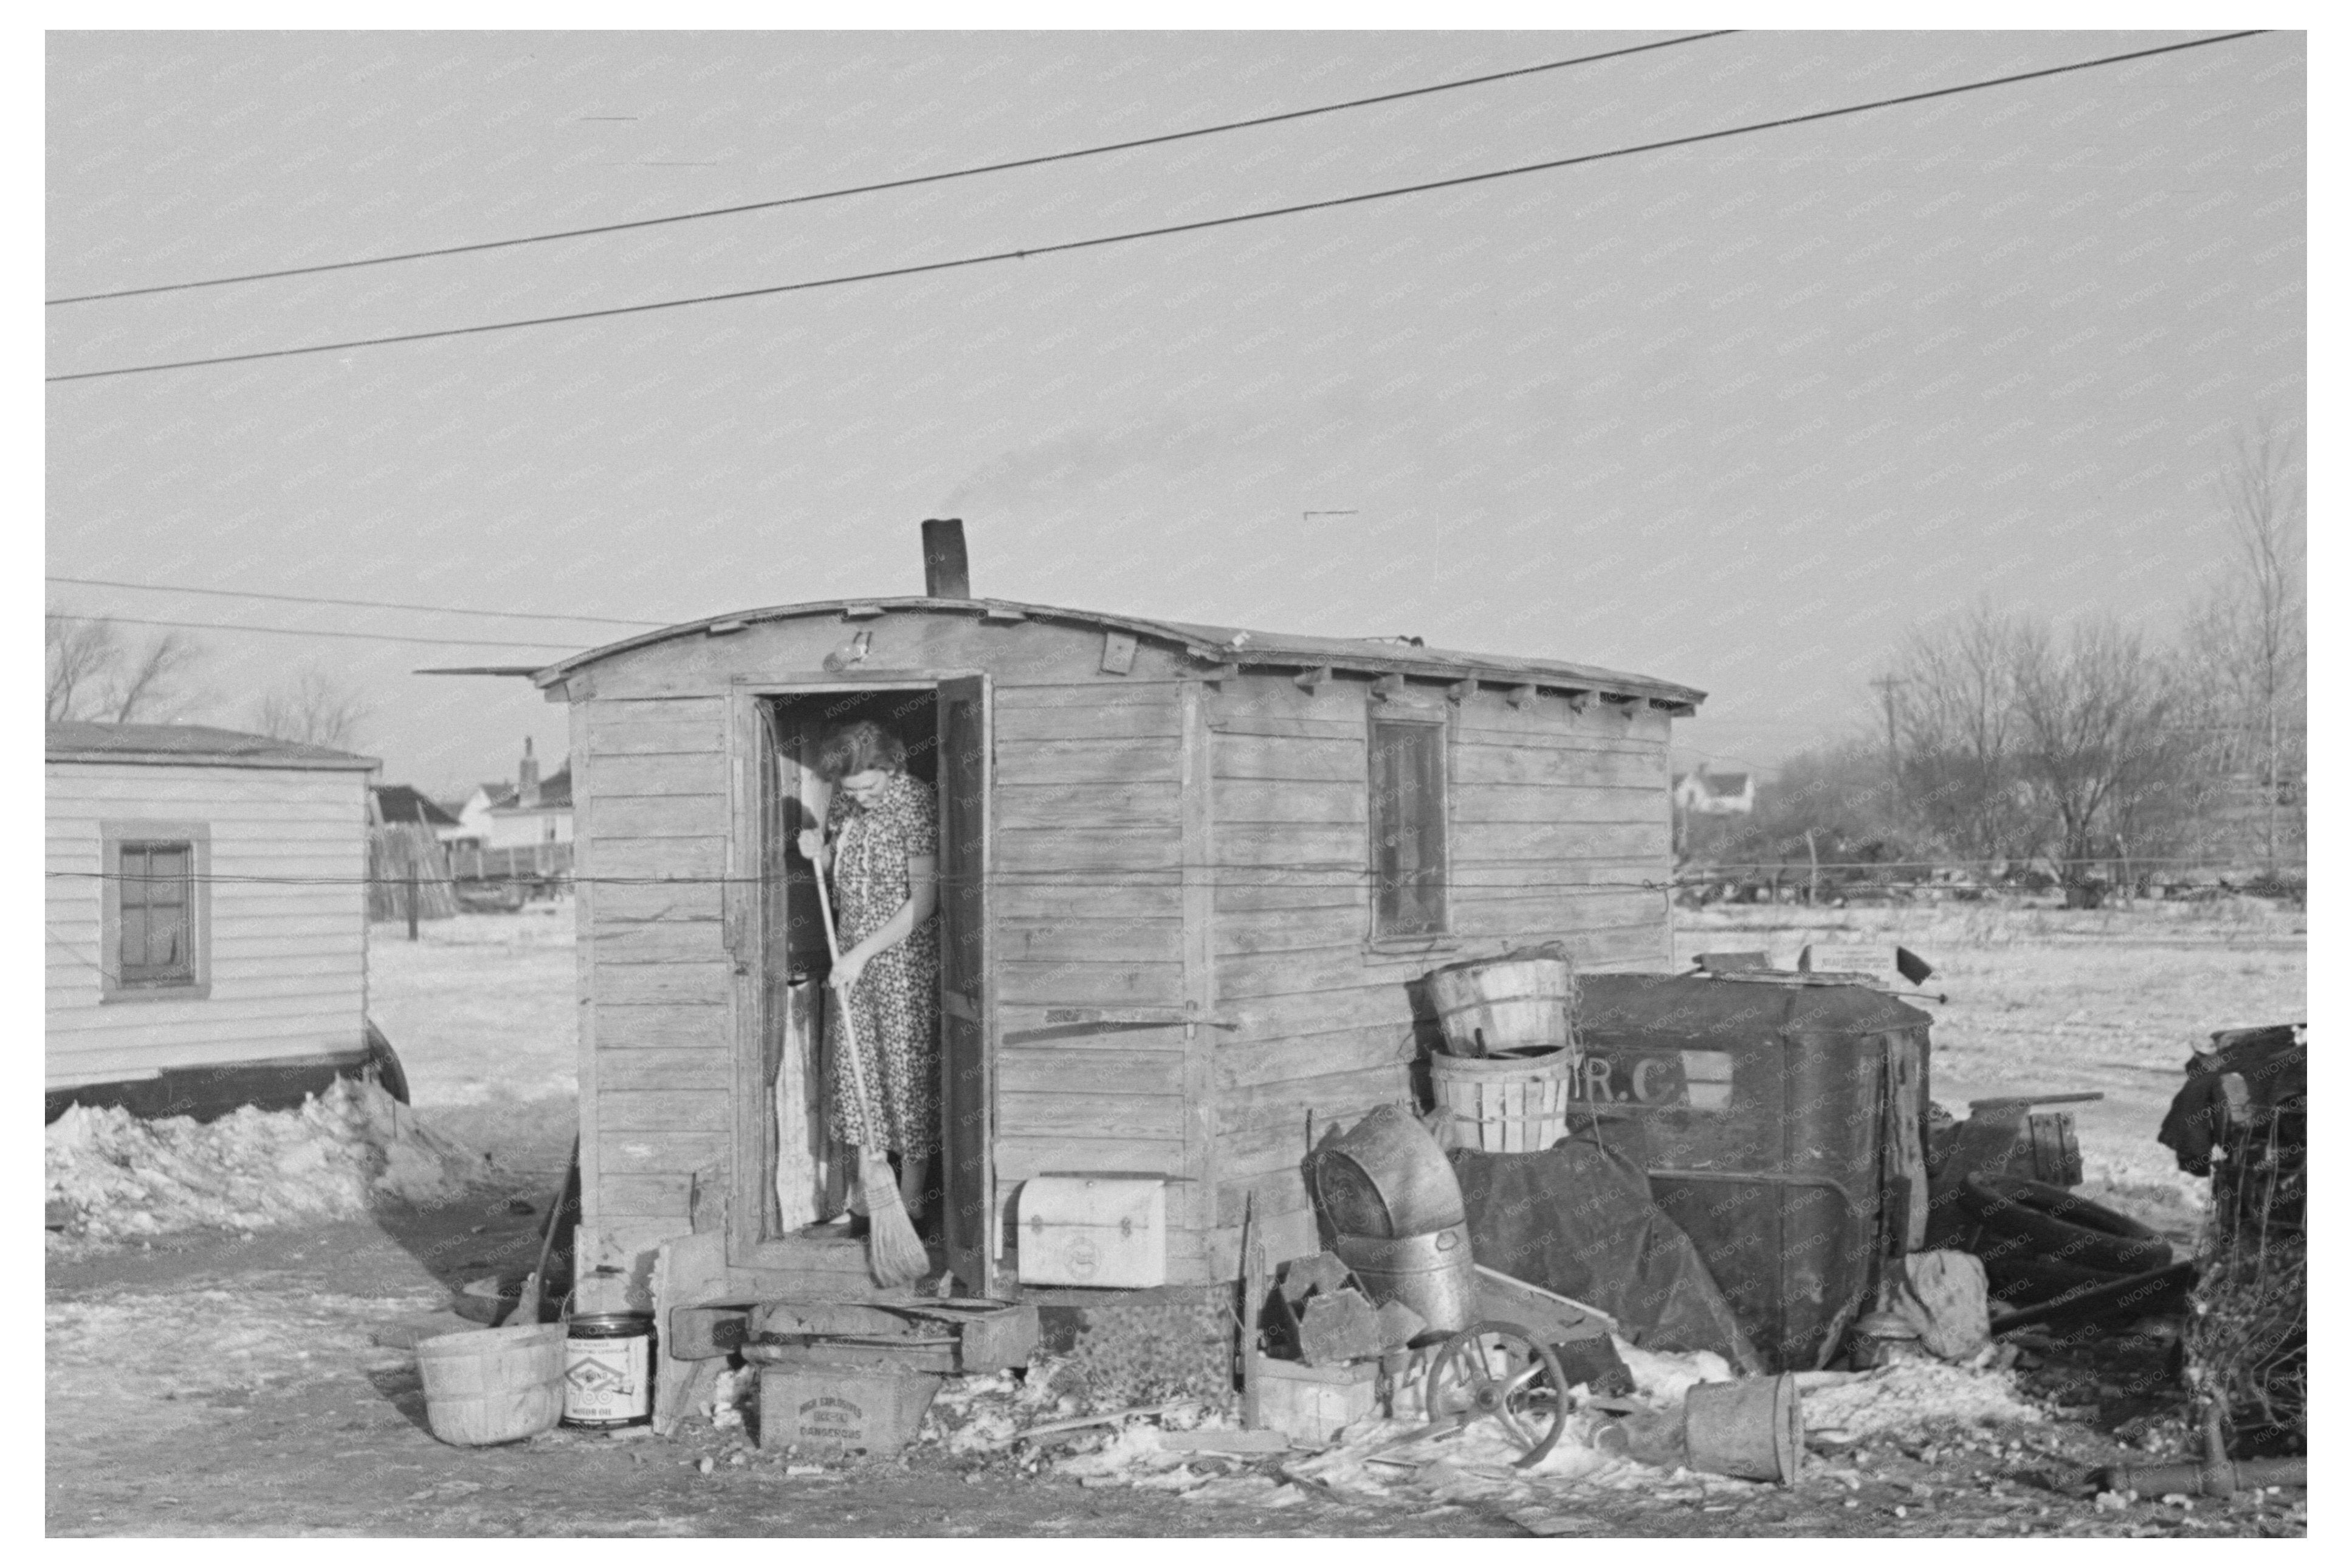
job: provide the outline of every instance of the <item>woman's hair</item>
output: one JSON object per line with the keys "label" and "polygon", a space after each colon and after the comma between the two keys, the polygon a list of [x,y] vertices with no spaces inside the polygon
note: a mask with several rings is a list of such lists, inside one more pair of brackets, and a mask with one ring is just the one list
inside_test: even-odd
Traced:
{"label": "woman's hair", "polygon": [[836,782],[850,774],[877,770],[888,773],[904,773],[907,755],[906,745],[895,734],[869,720],[847,723],[829,736],[819,749],[815,770],[828,782]]}

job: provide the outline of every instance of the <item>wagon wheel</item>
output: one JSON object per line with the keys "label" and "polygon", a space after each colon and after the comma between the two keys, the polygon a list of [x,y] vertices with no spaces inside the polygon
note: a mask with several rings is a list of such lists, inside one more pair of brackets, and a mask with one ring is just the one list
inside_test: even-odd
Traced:
{"label": "wagon wheel", "polygon": [[1566,1377],[1553,1352],[1516,1324],[1488,1321],[1452,1336],[1435,1355],[1426,1384],[1426,1410],[1432,1424],[1450,1420],[1465,1426],[1482,1417],[1493,1417],[1525,1451],[1517,1468],[1532,1467],[1550,1452],[1565,1431],[1569,1414]]}

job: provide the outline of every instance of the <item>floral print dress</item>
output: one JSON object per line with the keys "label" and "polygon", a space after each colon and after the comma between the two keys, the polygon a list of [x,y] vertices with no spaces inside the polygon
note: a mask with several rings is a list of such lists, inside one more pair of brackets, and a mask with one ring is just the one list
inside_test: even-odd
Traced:
{"label": "floral print dress", "polygon": [[[920,922],[905,941],[877,953],[866,963],[848,1000],[867,1102],[878,1125],[870,1127],[858,1104],[856,1081],[847,1072],[838,1003],[827,1005],[829,1133],[837,1141],[867,1149],[890,1149],[908,1156],[929,1155],[939,1144],[938,924],[936,915]],[[909,900],[909,858],[938,856],[937,806],[930,787],[902,773],[890,775],[876,805],[862,809],[844,792],[835,792],[825,832],[832,847],[834,911],[840,951],[847,952],[886,923]]]}

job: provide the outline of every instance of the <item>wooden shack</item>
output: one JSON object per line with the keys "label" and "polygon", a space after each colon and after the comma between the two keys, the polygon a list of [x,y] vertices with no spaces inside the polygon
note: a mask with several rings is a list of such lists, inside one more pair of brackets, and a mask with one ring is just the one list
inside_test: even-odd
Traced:
{"label": "wooden shack", "polygon": [[790,605],[688,623],[607,646],[531,673],[551,700],[569,703],[578,876],[583,1306],[648,1306],[650,1268],[661,1242],[723,1226],[730,1292],[802,1300],[870,1296],[861,1245],[815,1226],[827,1175],[814,1125],[814,983],[824,956],[793,834],[822,817],[821,790],[805,766],[824,731],[861,716],[896,727],[941,802],[944,1261],[967,1293],[1017,1295],[1017,1200],[1024,1181],[1050,1173],[1136,1173],[1167,1182],[1169,1288],[1194,1289],[1235,1279],[1245,1194],[1276,1237],[1314,1248],[1301,1163],[1317,1132],[1407,1094],[1417,1039],[1409,984],[1436,964],[1555,939],[1594,971],[1668,965],[1669,726],[1704,694],[1665,680],[1545,660],[1444,652],[1403,640],[1292,637],[966,597],[954,583],[948,595]]}

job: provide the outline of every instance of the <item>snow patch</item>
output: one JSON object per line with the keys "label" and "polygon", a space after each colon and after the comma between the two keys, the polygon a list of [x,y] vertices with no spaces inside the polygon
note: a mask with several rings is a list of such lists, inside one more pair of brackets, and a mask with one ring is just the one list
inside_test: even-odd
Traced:
{"label": "snow patch", "polygon": [[52,1213],[63,1212],[67,1236],[87,1241],[116,1242],[202,1227],[252,1231],[283,1225],[355,1216],[382,1198],[422,1205],[454,1198],[483,1170],[483,1156],[423,1126],[412,1111],[374,1084],[340,1078],[329,1089],[291,1110],[266,1111],[248,1106],[205,1124],[184,1116],[145,1121],[117,1107],[72,1106],[46,1131],[46,1194]]}

